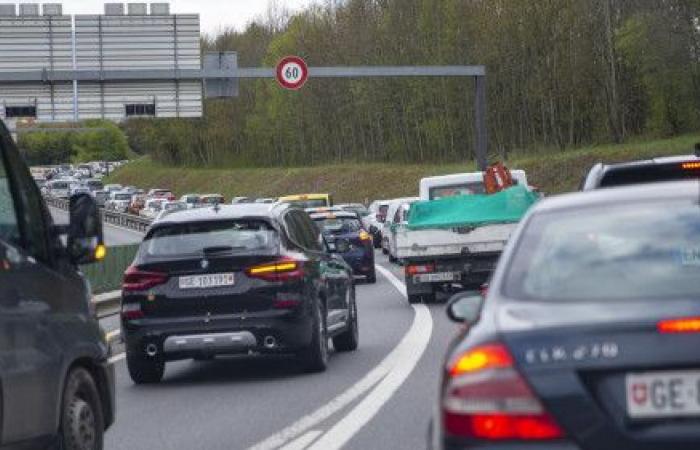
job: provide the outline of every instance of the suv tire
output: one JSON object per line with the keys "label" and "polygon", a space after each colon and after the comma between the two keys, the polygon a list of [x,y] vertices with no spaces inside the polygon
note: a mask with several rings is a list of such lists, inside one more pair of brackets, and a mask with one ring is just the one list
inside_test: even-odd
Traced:
{"label": "suv tire", "polygon": [[135,384],[152,384],[159,383],[163,377],[165,369],[165,363],[163,360],[155,358],[147,358],[139,351],[131,351],[127,350],[127,365],[130,376]]}
{"label": "suv tire", "polygon": [[325,309],[320,303],[314,308],[312,337],[310,346],[304,350],[300,356],[303,364],[306,371],[311,372],[325,372],[328,362],[328,338]]}
{"label": "suv tire", "polygon": [[59,435],[59,449],[64,450],[99,450],[103,449],[104,431],[104,421],[102,403],[93,377],[85,368],[75,368],[68,375],[63,394]]}
{"label": "suv tire", "polygon": [[343,333],[333,338],[333,344],[335,349],[340,352],[351,352],[357,350],[359,343],[359,331],[357,307],[356,302],[354,288],[351,294],[348,328]]}

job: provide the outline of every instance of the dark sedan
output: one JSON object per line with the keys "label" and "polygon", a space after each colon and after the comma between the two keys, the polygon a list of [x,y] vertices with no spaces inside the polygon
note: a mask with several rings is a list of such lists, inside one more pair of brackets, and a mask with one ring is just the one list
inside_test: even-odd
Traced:
{"label": "dark sedan", "polygon": [[166,361],[192,358],[205,359],[220,355],[243,354],[296,354],[309,371],[324,371],[328,360],[328,341],[330,337],[337,351],[354,351],[358,344],[357,310],[352,272],[343,259],[327,251],[316,227],[305,212],[285,205],[237,205],[189,210],[168,215],[149,230],[133,264],[125,273],[121,314],[129,372],[135,383],[156,383],[162,378]]}
{"label": "dark sedan", "polygon": [[515,231],[495,273],[485,299],[468,293],[457,295],[448,308],[452,318],[464,320],[468,328],[455,342],[446,359],[438,410],[434,417],[432,447],[448,449],[627,450],[695,450],[700,448],[700,221],[700,182],[675,182],[596,191],[553,198],[539,203]]}
{"label": "dark sedan", "polygon": [[361,221],[355,212],[331,211],[311,213],[311,217],[317,224],[325,238],[352,268],[356,276],[364,276],[367,282],[371,284],[376,283],[376,275],[373,240],[371,235],[364,229]]}

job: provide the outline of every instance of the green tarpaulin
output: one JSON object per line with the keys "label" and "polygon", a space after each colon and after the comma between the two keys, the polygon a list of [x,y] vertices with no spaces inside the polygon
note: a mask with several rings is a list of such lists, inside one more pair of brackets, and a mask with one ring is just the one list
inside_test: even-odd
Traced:
{"label": "green tarpaulin", "polygon": [[532,205],[539,199],[538,195],[521,186],[516,186],[492,195],[469,195],[444,198],[439,200],[418,202],[412,205],[409,213],[408,228],[413,230],[433,228],[449,228],[518,222]]}

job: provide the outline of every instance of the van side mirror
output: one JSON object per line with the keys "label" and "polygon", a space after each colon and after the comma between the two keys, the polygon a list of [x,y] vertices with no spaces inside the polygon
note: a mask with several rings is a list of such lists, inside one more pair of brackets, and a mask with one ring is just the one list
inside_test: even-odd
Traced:
{"label": "van side mirror", "polygon": [[102,222],[97,204],[91,195],[85,193],[71,196],[69,207],[70,223],[68,227],[68,254],[72,262],[77,265],[83,265],[98,262],[104,259],[106,255],[106,248],[104,243]]}
{"label": "van side mirror", "polygon": [[455,295],[449,300],[447,307],[447,314],[450,320],[454,322],[470,325],[474,324],[479,320],[484,300],[484,297],[478,293],[472,292],[463,292]]}

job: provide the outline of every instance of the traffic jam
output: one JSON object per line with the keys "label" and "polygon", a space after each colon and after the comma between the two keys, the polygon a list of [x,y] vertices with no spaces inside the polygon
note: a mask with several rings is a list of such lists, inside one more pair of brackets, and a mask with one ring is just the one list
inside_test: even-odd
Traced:
{"label": "traffic jam", "polygon": [[416,188],[418,196],[334,206],[331,194],[288,195],[277,199],[238,197],[228,202],[219,194],[185,194],[178,201],[168,189],[141,189],[69,179],[70,170],[54,169],[44,194],[61,196],[64,183],[73,191],[83,186],[97,198],[103,190],[110,193],[103,208],[130,214],[138,213],[154,219],[131,266],[126,271],[122,288],[121,321],[129,375],[136,384],[156,384],[163,379],[166,363],[186,359],[205,361],[231,354],[294,355],[308,372],[325,372],[332,352],[353,352],[360,346],[358,286],[377,283],[379,258],[403,273],[407,305],[444,303],[447,317],[461,326],[445,355],[435,408],[424,408],[430,424],[427,440],[430,448],[646,449],[650,448],[696,449],[700,438],[697,417],[700,412],[700,371],[697,366],[700,313],[694,298],[700,290],[697,268],[700,263],[700,197],[697,156],[680,156],[613,165],[597,164],[583,178],[580,192],[548,197],[529,184],[526,173],[496,163],[485,171],[424,178]]}

